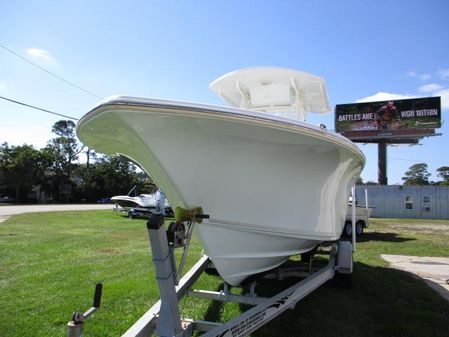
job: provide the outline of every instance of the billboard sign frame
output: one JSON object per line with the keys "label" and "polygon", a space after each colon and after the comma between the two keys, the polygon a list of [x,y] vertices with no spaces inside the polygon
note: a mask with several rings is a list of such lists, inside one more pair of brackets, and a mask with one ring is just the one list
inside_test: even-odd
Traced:
{"label": "billboard sign frame", "polygon": [[383,101],[342,104],[336,105],[335,112],[335,131],[354,141],[366,141],[385,140],[405,142],[420,139],[427,136],[435,136],[435,129],[441,127],[441,97],[426,97],[424,98],[402,99]]}

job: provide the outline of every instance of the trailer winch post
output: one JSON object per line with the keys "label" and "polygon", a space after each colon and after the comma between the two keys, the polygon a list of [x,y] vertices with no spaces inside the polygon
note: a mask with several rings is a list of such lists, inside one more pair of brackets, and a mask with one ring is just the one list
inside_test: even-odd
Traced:
{"label": "trailer winch post", "polygon": [[355,189],[355,185],[354,185],[351,187],[352,199],[351,209],[352,213],[352,251],[355,252],[356,250],[356,202]]}
{"label": "trailer winch post", "polygon": [[176,269],[174,264],[173,251],[169,246],[167,241],[166,232],[164,226],[164,216],[161,214],[152,214],[147,224],[148,233],[150,242],[153,259],[156,271],[156,278],[159,286],[161,302],[158,323],[156,327],[157,334],[160,336],[176,336],[182,332],[181,320],[180,317],[178,300],[175,288],[177,282]]}

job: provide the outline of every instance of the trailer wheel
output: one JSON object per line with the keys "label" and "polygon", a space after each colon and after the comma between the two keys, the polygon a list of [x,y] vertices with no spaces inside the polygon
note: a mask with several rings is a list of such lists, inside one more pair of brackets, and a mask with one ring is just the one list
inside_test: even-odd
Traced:
{"label": "trailer wheel", "polygon": [[174,213],[171,207],[167,207],[166,209],[165,207],[165,215],[168,217],[173,217],[174,215]]}
{"label": "trailer wheel", "polygon": [[343,231],[343,235],[346,236],[350,237],[352,234],[352,222],[350,221],[346,221],[344,227]]}
{"label": "trailer wheel", "polygon": [[129,210],[131,211],[128,211],[128,217],[129,219],[133,219],[134,218],[134,214],[133,211]]}
{"label": "trailer wheel", "polygon": [[356,234],[357,236],[361,236],[363,233],[365,225],[364,221],[360,220],[358,222],[357,220],[356,227]]}

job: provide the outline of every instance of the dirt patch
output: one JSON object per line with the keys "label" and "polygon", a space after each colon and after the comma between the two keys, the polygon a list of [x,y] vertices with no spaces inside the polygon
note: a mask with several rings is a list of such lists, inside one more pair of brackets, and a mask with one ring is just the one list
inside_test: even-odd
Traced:
{"label": "dirt patch", "polygon": [[97,249],[96,252],[97,254],[106,255],[116,255],[121,253],[121,249],[117,248],[103,248],[101,249]]}
{"label": "dirt patch", "polygon": [[397,225],[391,225],[391,227],[398,230],[411,231],[425,231],[429,232],[438,231],[449,231],[449,225],[437,224],[420,224],[414,225],[404,224],[401,224]]}
{"label": "dirt patch", "polygon": [[17,236],[20,234],[18,233],[4,233],[0,234],[0,236],[9,237],[13,236]]}

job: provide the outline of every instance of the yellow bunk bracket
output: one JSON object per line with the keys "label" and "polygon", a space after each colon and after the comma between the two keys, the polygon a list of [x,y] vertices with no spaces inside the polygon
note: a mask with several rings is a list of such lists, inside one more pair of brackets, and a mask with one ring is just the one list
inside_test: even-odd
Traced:
{"label": "yellow bunk bracket", "polygon": [[200,207],[189,209],[184,209],[180,207],[175,208],[174,217],[176,223],[177,223],[185,221],[194,221],[198,223],[202,223],[203,218],[208,218],[208,216],[203,213],[203,211],[202,207]]}

